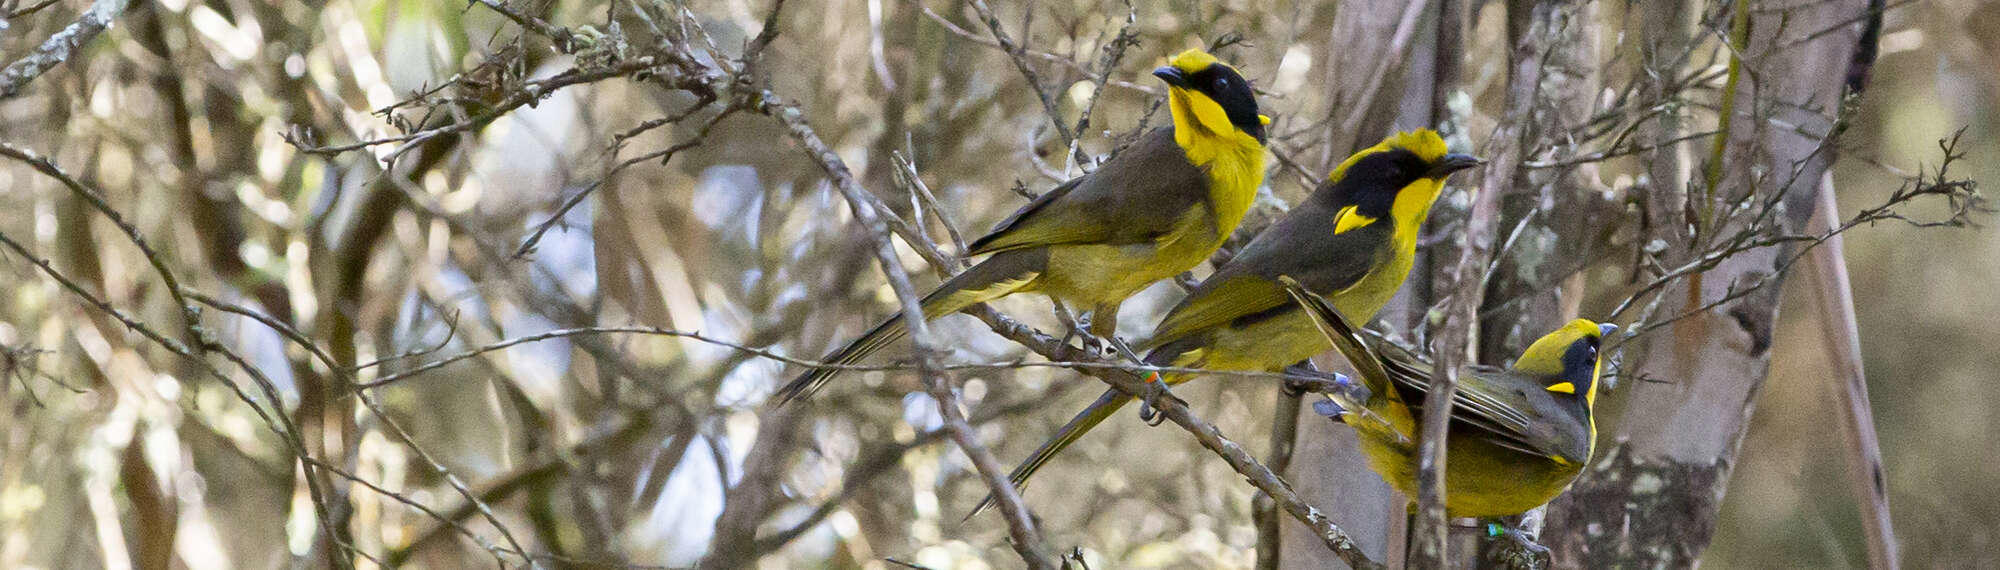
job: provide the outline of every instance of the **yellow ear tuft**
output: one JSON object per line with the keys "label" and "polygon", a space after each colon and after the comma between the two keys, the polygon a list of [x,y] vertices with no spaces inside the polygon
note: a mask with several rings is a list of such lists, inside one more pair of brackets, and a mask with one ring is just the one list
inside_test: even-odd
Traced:
{"label": "yellow ear tuft", "polygon": [[1197,73],[1213,65],[1218,64],[1219,60],[1212,55],[1195,47],[1182,52],[1172,57],[1169,64],[1188,74]]}
{"label": "yellow ear tuft", "polygon": [[1338,210],[1335,216],[1335,235],[1342,234],[1350,230],[1366,226],[1376,221],[1376,218],[1370,217],[1357,212],[1358,206],[1350,205]]}
{"label": "yellow ear tuft", "polygon": [[1261,114],[1258,117],[1261,125],[1270,125],[1273,120],[1270,116]]}
{"label": "yellow ear tuft", "polygon": [[1574,394],[1575,390],[1574,384],[1570,382],[1560,382],[1546,387],[1546,390],[1550,392],[1568,394]]}

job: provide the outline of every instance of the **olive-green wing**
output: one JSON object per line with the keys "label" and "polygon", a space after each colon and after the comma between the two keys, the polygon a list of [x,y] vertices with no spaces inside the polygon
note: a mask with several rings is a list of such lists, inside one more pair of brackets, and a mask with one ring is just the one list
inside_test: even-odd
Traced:
{"label": "olive-green wing", "polygon": [[1139,344],[1138,350],[1146,351],[1209,329],[1219,328],[1241,317],[1266,313],[1286,307],[1290,303],[1283,288],[1265,276],[1246,273],[1227,275],[1219,273],[1205,281],[1164,318],[1151,335]]}
{"label": "olive-green wing", "polygon": [[1171,127],[1153,130],[1093,172],[1071,180],[1047,192],[997,225],[994,231],[970,244],[969,253],[975,255],[1033,247],[1073,244],[1133,244],[1154,241],[1172,232],[1192,208],[1209,208],[1207,175],[1186,160],[1185,152],[1174,141]]}
{"label": "olive-green wing", "polygon": [[[1559,457],[1572,461],[1586,460],[1590,452],[1588,428],[1561,410],[1570,403],[1559,401],[1543,388],[1544,382],[1512,371],[1482,366],[1468,366],[1453,397],[1453,421],[1482,431],[1491,442],[1526,454]],[[1326,300],[1288,275],[1278,278],[1288,295],[1308,312],[1317,327],[1357,371],[1376,396],[1406,402],[1413,417],[1420,418],[1435,368],[1419,355],[1375,333],[1359,331]]]}
{"label": "olive-green wing", "polygon": [[1332,298],[1357,282],[1387,256],[1391,224],[1378,223],[1334,235],[1334,209],[1318,200],[1299,205],[1255,239],[1172,309],[1141,346],[1141,351],[1157,347],[1201,331],[1224,326],[1243,326],[1299,309],[1276,279],[1282,274],[1294,278],[1308,291]]}
{"label": "olive-green wing", "polygon": [[[1507,415],[1505,432],[1494,431],[1493,435],[1531,449],[1531,453],[1577,462],[1586,461],[1590,453],[1590,427],[1576,414],[1570,413],[1569,408],[1580,408],[1582,404],[1561,399],[1545,389],[1545,379],[1499,368],[1480,366],[1461,376],[1460,393],[1466,394],[1479,410],[1503,410]],[[1484,412],[1485,417],[1497,415],[1492,412]]]}
{"label": "olive-green wing", "polygon": [[[1539,379],[1508,370],[1485,366],[1467,366],[1461,374],[1453,400],[1453,420],[1478,429],[1494,444],[1527,454],[1562,458],[1571,461],[1586,460],[1590,451],[1588,428],[1561,409],[1566,405],[1544,389]],[[1434,368],[1405,349],[1384,339],[1375,343],[1391,376],[1411,404],[1413,414],[1420,416]]]}

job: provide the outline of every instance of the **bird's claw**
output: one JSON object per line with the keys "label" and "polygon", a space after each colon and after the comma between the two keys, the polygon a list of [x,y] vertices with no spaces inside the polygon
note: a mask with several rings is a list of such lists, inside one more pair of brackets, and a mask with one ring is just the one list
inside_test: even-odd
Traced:
{"label": "bird's claw", "polygon": [[1112,358],[1118,355],[1118,348],[1113,339],[1091,335],[1084,336],[1086,350],[1092,350],[1095,356],[1099,358]]}
{"label": "bird's claw", "polygon": [[1066,345],[1073,339],[1079,339],[1078,349],[1089,352],[1095,358],[1112,358],[1117,355],[1120,344],[1115,337],[1108,338],[1094,334],[1087,319],[1080,322],[1071,322],[1060,342]]}
{"label": "bird's claw", "polygon": [[[1284,378],[1281,383],[1281,389],[1287,397],[1298,397],[1312,390],[1313,384],[1304,378],[1325,377],[1330,374],[1319,371],[1307,361],[1287,367],[1284,371]],[[1338,374],[1330,375],[1339,378]]]}
{"label": "bird's claw", "polygon": [[1160,381],[1158,373],[1148,376],[1146,388],[1140,398],[1139,416],[1149,427],[1158,426],[1166,420],[1165,414],[1160,412],[1156,403],[1165,398],[1172,398],[1173,396],[1164,382]]}
{"label": "bird's claw", "polygon": [[1537,542],[1524,531],[1496,522],[1489,522],[1486,529],[1488,537],[1497,541],[1494,559],[1509,568],[1546,568],[1552,559],[1550,550]]}

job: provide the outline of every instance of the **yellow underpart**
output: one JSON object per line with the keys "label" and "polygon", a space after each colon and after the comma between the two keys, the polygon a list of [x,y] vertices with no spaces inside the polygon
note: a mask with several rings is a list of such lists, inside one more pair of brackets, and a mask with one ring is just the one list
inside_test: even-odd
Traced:
{"label": "yellow underpart", "polygon": [[[1545,503],[1557,496],[1573,481],[1578,471],[1573,462],[1549,456],[1527,456],[1467,433],[1454,431],[1447,436],[1449,459],[1446,463],[1446,510],[1449,517],[1491,517],[1517,514]],[[1371,409],[1384,416],[1393,427],[1388,432],[1365,421],[1354,423],[1360,450],[1372,468],[1393,487],[1409,496],[1416,496],[1418,469],[1415,422],[1403,405]]]}
{"label": "yellow underpart", "polygon": [[1335,216],[1336,223],[1334,232],[1337,236],[1350,230],[1367,226],[1375,222],[1376,218],[1357,213],[1358,206],[1350,205],[1340,209]]}
{"label": "yellow underpart", "polygon": [[[1176,275],[1205,261],[1229,234],[1242,217],[1240,209],[1233,217],[1216,220],[1208,207],[1189,208],[1173,224],[1169,231],[1153,242],[1127,245],[1089,244],[1054,246],[1051,250],[1047,269],[1030,288],[1063,300],[1086,305],[1098,305],[1117,302],[1136,293],[1155,281]],[[1222,232],[1216,232],[1217,223],[1227,222]]]}
{"label": "yellow underpart", "polygon": [[[1229,122],[1226,112],[1204,93],[1172,87],[1169,96],[1177,143],[1188,161],[1206,173],[1208,197],[1206,207],[1189,208],[1158,240],[1139,244],[1088,244],[1052,246],[1046,270],[1031,283],[1020,286],[1022,291],[1037,291],[1059,299],[1093,306],[1118,302],[1158,280],[1181,273],[1205,261],[1239,225],[1261,186],[1264,172],[1264,149],[1261,143]],[[1197,49],[1177,56],[1173,64],[1191,73],[1221,63]]]}
{"label": "yellow underpart", "polygon": [[[1206,256],[1235,230],[1255,198],[1264,177],[1264,145],[1253,136],[1234,125],[1220,105],[1204,93],[1172,86],[1169,96],[1176,141],[1191,164],[1205,171],[1209,179],[1210,207],[1214,214],[1213,227],[1219,231],[1209,236],[1214,241],[1202,255]],[[1205,61],[1211,65],[1223,65],[1199,50],[1189,50],[1174,59],[1176,67],[1191,62]]]}
{"label": "yellow underpart", "polygon": [[[1357,322],[1367,322],[1403,285],[1412,267],[1420,229],[1427,218],[1432,203],[1442,187],[1438,180],[1420,179],[1398,192],[1390,207],[1390,217],[1395,221],[1389,244],[1385,245],[1387,256],[1354,284],[1330,296],[1335,308]],[[1342,231],[1340,226],[1348,217],[1362,217],[1356,212],[1354,216],[1338,216],[1335,232]]]}
{"label": "yellow underpart", "polygon": [[1575,390],[1574,384],[1570,382],[1560,382],[1546,387],[1546,390],[1551,392],[1567,394],[1573,394]]}
{"label": "yellow underpart", "polygon": [[1442,138],[1434,130],[1421,128],[1392,135],[1386,138],[1379,144],[1357,152],[1337,166],[1329,175],[1329,180],[1338,181],[1343,177],[1347,169],[1364,157],[1377,153],[1398,149],[1407,149],[1428,163],[1434,162],[1448,152],[1448,147]]}
{"label": "yellow underpart", "polygon": [[1236,128],[1229,118],[1226,111],[1215,101],[1204,93],[1178,87],[1169,87],[1171,110],[1176,129],[1176,142],[1185,149],[1189,149],[1192,158],[1192,145],[1197,144],[1204,134],[1211,138],[1237,134],[1254,142],[1254,138]]}

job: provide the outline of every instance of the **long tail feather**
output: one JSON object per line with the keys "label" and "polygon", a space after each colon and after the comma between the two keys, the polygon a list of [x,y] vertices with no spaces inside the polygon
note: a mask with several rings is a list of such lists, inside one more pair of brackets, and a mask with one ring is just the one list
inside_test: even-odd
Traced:
{"label": "long tail feather", "polygon": [[[1008,476],[1017,489],[1024,487],[1032,475],[1062,451],[1074,443],[1083,435],[1113,415],[1133,398],[1116,389],[1110,389],[1066,424],[1028,459],[1015,468]],[[993,504],[995,499],[991,494],[965,516],[969,519]]]}
{"label": "long tail feather", "polygon": [[1318,329],[1351,364],[1360,376],[1365,386],[1377,394],[1392,396],[1391,379],[1382,362],[1369,348],[1353,326],[1323,297],[1307,290],[1300,283],[1288,276],[1280,276],[1280,280],[1292,297],[1305,308]]}
{"label": "long tail feather", "polygon": [[[1034,280],[1046,266],[1047,254],[1045,250],[1019,250],[997,254],[951,278],[919,301],[927,320],[956,312],[970,306],[1014,293]],[[908,330],[900,313],[876,325],[858,339],[822,358],[822,362],[839,366],[853,365],[905,336]],[[781,405],[800,397],[809,396],[845,370],[837,367],[819,367],[804,372],[779,389],[775,399]]]}

